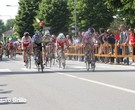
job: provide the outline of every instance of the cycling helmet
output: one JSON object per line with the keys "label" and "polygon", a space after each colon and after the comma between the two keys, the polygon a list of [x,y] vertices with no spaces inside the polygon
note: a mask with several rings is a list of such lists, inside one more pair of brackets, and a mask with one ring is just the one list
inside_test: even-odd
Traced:
{"label": "cycling helmet", "polygon": [[50,36],[53,38],[55,38],[55,35]]}
{"label": "cycling helmet", "polygon": [[58,36],[58,41],[59,41],[63,42],[65,39],[65,37],[63,33],[60,33]]}
{"label": "cycling helmet", "polygon": [[35,34],[36,36],[40,36],[42,34],[38,31],[36,31]]}
{"label": "cycling helmet", "polygon": [[1,40],[0,42],[0,46],[3,44]]}
{"label": "cycling helmet", "polygon": [[25,36],[29,36],[29,32],[25,32],[24,35]]}
{"label": "cycling helmet", "polygon": [[47,32],[46,30],[44,35],[47,36],[47,35],[50,36],[50,33],[48,29]]}
{"label": "cycling helmet", "polygon": [[89,35],[90,34],[91,34],[95,33],[95,29],[92,27],[88,28]]}

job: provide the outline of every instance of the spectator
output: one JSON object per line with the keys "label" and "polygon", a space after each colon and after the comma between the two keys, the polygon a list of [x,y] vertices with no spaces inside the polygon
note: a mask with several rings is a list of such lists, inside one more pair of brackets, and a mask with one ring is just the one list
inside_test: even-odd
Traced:
{"label": "spectator", "polygon": [[[129,29],[129,44],[131,44],[133,46],[132,48],[134,49],[131,49],[131,51],[133,53],[133,55],[135,55],[135,32],[134,32],[134,29],[132,28]],[[133,59],[133,62],[132,65],[135,65],[134,61],[135,62],[135,59]],[[133,50],[133,51],[132,51]]]}
{"label": "spectator", "polygon": [[[117,42],[120,44],[125,44],[125,45],[129,43],[129,35],[127,29],[126,31],[126,26],[123,24],[121,24],[120,27],[120,32],[121,30],[120,35],[120,40]],[[126,53],[125,54],[128,55],[129,53],[129,48],[130,47],[126,46]],[[124,52],[124,48],[120,46],[121,50],[122,49],[121,53],[119,54],[124,54],[122,52]],[[126,58],[126,62],[128,66],[129,64],[129,58]],[[121,62],[122,62],[122,61],[121,60]]]}
{"label": "spectator", "polygon": [[[103,54],[104,52],[104,45],[103,47],[104,42],[103,39],[105,36],[104,37],[105,32],[104,28],[100,28],[99,30],[100,34],[98,37],[99,41],[100,39],[101,44],[99,46],[99,54]],[[103,62],[104,58],[103,57],[99,57],[99,61],[102,62]]]}
{"label": "spectator", "polygon": [[[77,38],[77,36],[73,35],[72,38],[72,45],[77,46],[78,45],[79,41]],[[74,60],[78,60],[78,57],[76,56],[74,56]],[[75,53],[77,53],[77,47],[75,49]]]}
{"label": "spectator", "polygon": [[[109,48],[109,54],[114,54],[114,49],[115,39],[113,34],[111,30],[112,29],[107,29],[108,37],[107,41],[109,45],[110,43],[111,45]],[[109,63],[114,63],[114,57],[110,57],[109,60],[110,60]]]}

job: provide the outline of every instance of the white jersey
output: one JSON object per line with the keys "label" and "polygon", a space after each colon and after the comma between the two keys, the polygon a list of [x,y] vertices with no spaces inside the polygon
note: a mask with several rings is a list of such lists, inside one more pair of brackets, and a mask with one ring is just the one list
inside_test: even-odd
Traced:
{"label": "white jersey", "polygon": [[24,47],[28,46],[32,41],[31,37],[29,35],[27,39],[26,40],[25,36],[23,36],[21,42],[22,42]]}
{"label": "white jersey", "polygon": [[94,42],[95,37],[97,37],[96,34],[91,34],[93,35],[89,34],[88,30],[87,32],[84,33],[83,40],[84,43],[88,43],[93,44]]}

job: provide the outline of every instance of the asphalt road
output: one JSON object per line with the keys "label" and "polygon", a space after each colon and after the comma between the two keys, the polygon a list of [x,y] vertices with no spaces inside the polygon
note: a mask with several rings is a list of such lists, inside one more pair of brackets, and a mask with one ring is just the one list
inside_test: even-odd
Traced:
{"label": "asphalt road", "polygon": [[17,56],[17,60],[11,60],[4,58],[0,63],[0,110],[134,110],[135,108],[135,103],[134,105],[135,99],[135,66],[113,65],[97,63],[95,72],[87,72],[85,66],[85,62],[75,61],[67,61],[66,69],[58,68],[56,64],[52,68],[47,67],[44,69],[44,73],[38,73],[34,63],[32,63],[32,69],[26,69],[22,61],[21,56]]}

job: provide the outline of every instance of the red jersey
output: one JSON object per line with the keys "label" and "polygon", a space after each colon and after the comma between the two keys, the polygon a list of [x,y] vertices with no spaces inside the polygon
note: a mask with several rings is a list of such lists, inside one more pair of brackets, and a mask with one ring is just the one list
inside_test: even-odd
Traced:
{"label": "red jersey", "polygon": [[134,33],[132,33],[129,35],[129,39],[130,43],[135,43],[135,37]]}
{"label": "red jersey", "polygon": [[66,39],[67,40],[60,42],[57,38],[56,40],[57,44],[62,47],[64,47],[64,44],[69,45],[69,41]]}

